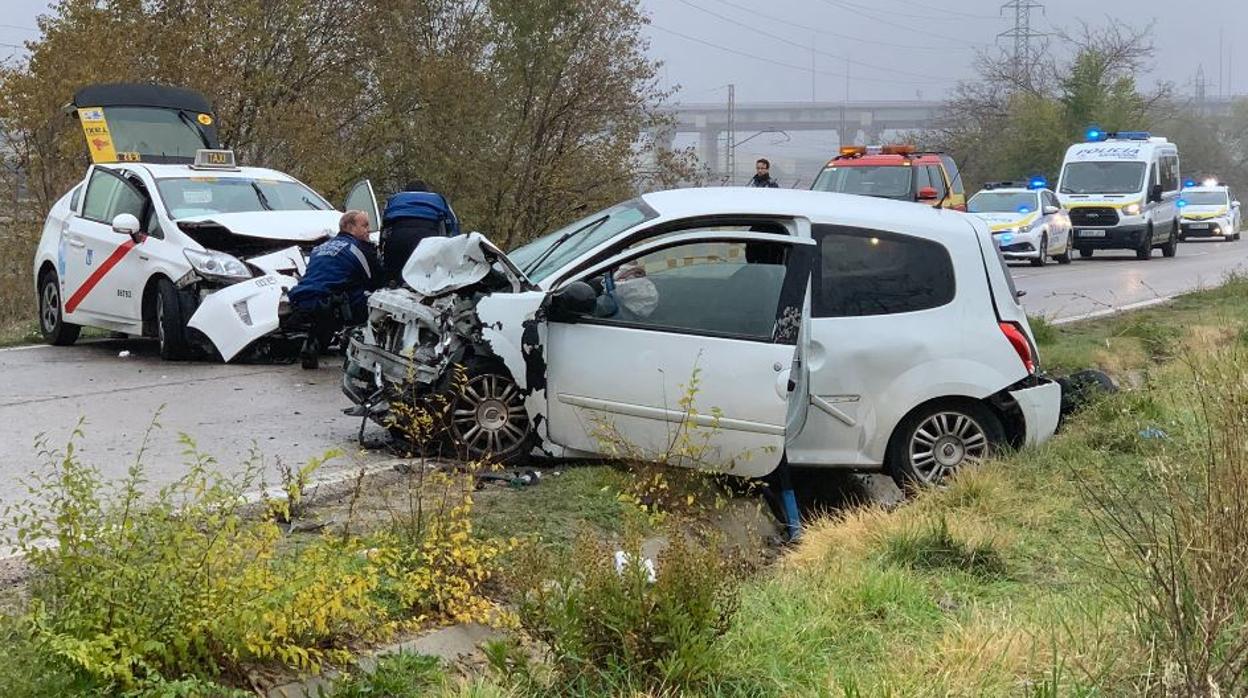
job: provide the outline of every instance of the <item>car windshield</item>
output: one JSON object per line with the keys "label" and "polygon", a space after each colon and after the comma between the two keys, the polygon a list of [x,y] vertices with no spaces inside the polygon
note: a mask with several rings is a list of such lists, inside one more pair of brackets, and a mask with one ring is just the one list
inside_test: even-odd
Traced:
{"label": "car windshield", "polygon": [[281,211],[304,210],[329,210],[333,207],[312,190],[296,181],[235,176],[196,176],[157,179],[157,187],[172,219],[206,215],[274,210]]}
{"label": "car windshield", "polygon": [[1141,192],[1146,163],[1140,162],[1077,162],[1067,164],[1062,175],[1060,192],[1064,194],[1125,194]]}
{"label": "car windshield", "polygon": [[[508,253],[508,257],[518,268],[527,270],[528,277],[535,282],[539,282],[584,252],[613,237],[647,220],[657,217],[658,213],[641,199],[636,198],[593,214],[543,236]],[[584,228],[558,246],[535,269],[526,269],[563,237]]]}
{"label": "car windshield", "polygon": [[1033,192],[979,192],[968,201],[968,212],[973,213],[1028,213],[1037,210],[1037,195]]}
{"label": "car windshield", "polygon": [[912,199],[912,168],[904,166],[852,166],[850,167],[828,167],[821,172],[812,186],[812,190],[901,199]]}
{"label": "car windshield", "polygon": [[121,153],[137,153],[142,156],[193,159],[198,149],[207,148],[208,144],[192,118],[173,109],[142,107],[106,107],[104,111],[116,152]]}
{"label": "car windshield", "polygon": [[1199,192],[1189,191],[1183,193],[1181,197],[1188,205],[1223,206],[1228,206],[1228,197],[1226,193],[1222,192]]}

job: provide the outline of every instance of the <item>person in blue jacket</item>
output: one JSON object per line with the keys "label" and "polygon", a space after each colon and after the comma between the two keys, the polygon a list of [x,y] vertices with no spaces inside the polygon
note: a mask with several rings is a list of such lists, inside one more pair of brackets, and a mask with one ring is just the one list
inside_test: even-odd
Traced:
{"label": "person in blue jacket", "polygon": [[394,194],[386,203],[382,219],[380,243],[384,285],[400,285],[402,269],[420,241],[428,237],[458,235],[460,231],[458,219],[446,198],[442,194],[432,191],[426,183],[420,180],[415,180],[408,183],[402,192]]}
{"label": "person in blue jacket", "polygon": [[340,220],[339,234],[314,248],[309,257],[306,270],[299,282],[287,294],[293,310],[290,320],[291,325],[306,325],[309,329],[300,356],[304,369],[316,369],[319,364],[319,354],[335,333],[343,327],[364,322],[367,316],[367,293],[380,287],[382,276],[375,246],[369,240],[369,223],[366,213],[353,209],[344,213]]}

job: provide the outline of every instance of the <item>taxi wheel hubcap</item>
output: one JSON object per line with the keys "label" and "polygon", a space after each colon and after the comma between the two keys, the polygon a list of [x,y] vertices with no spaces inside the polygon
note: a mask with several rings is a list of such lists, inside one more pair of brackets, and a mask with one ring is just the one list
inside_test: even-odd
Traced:
{"label": "taxi wheel hubcap", "polygon": [[54,331],[60,318],[60,314],[59,291],[55,280],[50,279],[45,283],[42,295],[42,308],[41,317],[44,330],[49,333]]}
{"label": "taxi wheel hubcap", "polygon": [[457,397],[452,410],[452,434],[474,457],[505,454],[513,450],[525,440],[529,432],[529,418],[524,406],[524,399],[514,382],[507,378],[492,374],[483,374],[470,379]]}
{"label": "taxi wheel hubcap", "polygon": [[940,412],[925,419],[915,430],[910,440],[909,449],[910,460],[916,474],[927,484],[938,484],[965,464],[979,464],[988,454],[989,443],[983,428],[970,416],[956,412]]}

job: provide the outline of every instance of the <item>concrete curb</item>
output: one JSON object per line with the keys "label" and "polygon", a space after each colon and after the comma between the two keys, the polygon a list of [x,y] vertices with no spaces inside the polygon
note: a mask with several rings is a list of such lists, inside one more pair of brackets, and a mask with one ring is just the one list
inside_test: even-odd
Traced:
{"label": "concrete curb", "polygon": [[1172,301],[1178,296],[1166,296],[1104,309],[1053,320],[1049,323],[1056,326],[1115,315],[1131,311],[1164,304]]}

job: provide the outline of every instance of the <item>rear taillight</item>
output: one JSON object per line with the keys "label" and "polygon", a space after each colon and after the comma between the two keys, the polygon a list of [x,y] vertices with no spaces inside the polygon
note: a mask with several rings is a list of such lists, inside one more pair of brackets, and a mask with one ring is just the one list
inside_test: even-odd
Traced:
{"label": "rear taillight", "polygon": [[999,327],[1018,355],[1028,373],[1034,373],[1036,369],[1035,360],[1030,344],[1020,324],[1015,322],[999,322]]}

